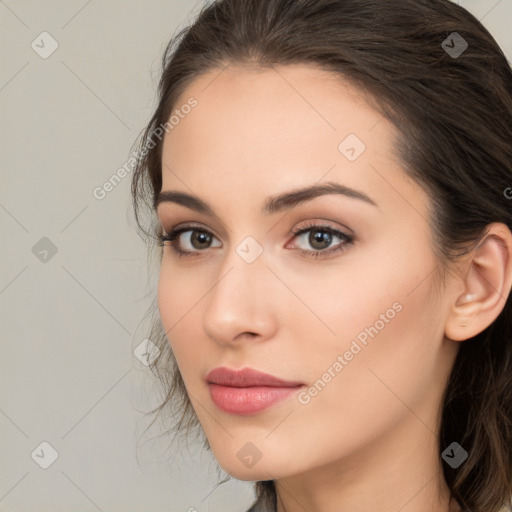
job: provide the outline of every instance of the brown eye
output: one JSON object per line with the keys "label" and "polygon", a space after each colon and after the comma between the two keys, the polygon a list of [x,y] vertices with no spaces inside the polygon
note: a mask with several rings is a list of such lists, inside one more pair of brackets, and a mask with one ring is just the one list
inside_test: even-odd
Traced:
{"label": "brown eye", "polygon": [[205,248],[211,241],[212,237],[206,232],[195,230],[191,230],[192,234],[189,239],[194,247],[201,250]]}
{"label": "brown eye", "polygon": [[[304,255],[316,258],[324,258],[336,252],[344,250],[350,244],[354,243],[354,237],[346,234],[329,226],[317,225],[313,224],[301,229],[295,231],[295,238],[301,239],[309,246],[313,249],[299,249],[299,252]],[[330,249],[330,247],[336,237],[342,241]]]}
{"label": "brown eye", "polygon": [[327,248],[330,244],[332,240],[332,235],[326,231],[321,228],[317,228],[319,229],[310,230],[310,234],[308,238],[308,243],[310,243],[313,248],[317,250],[323,250]]}
{"label": "brown eye", "polygon": [[[216,238],[216,237],[206,230],[190,226],[187,226],[173,230],[167,235],[163,235],[159,237],[159,245],[165,245],[165,241],[169,241],[172,248],[179,256],[196,256],[207,249],[215,246],[211,246],[212,240]],[[182,236],[186,233],[191,233],[187,236]],[[217,247],[221,246],[220,243]]]}

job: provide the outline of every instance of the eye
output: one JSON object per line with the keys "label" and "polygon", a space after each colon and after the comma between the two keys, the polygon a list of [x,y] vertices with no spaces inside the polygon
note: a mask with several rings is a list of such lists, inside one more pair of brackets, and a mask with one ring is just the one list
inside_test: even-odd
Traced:
{"label": "eye", "polygon": [[[314,248],[310,250],[299,249],[299,252],[307,257],[322,258],[328,257],[334,253],[345,250],[347,246],[354,243],[354,237],[339,230],[326,225],[311,224],[303,228],[294,231],[295,237]],[[342,242],[330,248],[334,238],[339,238]]]}
{"label": "eye", "polygon": [[[196,256],[198,251],[202,252],[210,247],[211,241],[215,238],[213,234],[205,229],[193,226],[186,226],[169,231],[171,232],[166,235],[160,235],[158,245],[165,246],[165,242],[169,241],[172,248],[178,255],[180,257],[186,256],[184,257]],[[182,243],[183,239],[187,241],[185,244],[186,249],[182,249]],[[190,233],[188,236],[181,236],[186,233]],[[220,243],[217,247],[221,245]]]}
{"label": "eye", "polygon": [[[298,249],[299,253],[307,257],[320,258],[325,258],[336,252],[345,250],[347,246],[354,243],[354,237],[330,226],[326,225],[311,224],[307,226],[293,231],[295,238],[300,239],[313,247],[313,250]],[[195,257],[211,247],[221,247],[220,241],[216,246],[211,245],[213,239],[217,239],[211,232],[203,228],[188,225],[183,227],[171,230],[168,235],[160,235],[158,245],[164,246],[166,241],[170,242],[171,249],[180,257]],[[329,248],[336,237],[342,241],[333,247]],[[188,236],[184,236],[187,232]],[[305,235],[309,232],[309,236]]]}

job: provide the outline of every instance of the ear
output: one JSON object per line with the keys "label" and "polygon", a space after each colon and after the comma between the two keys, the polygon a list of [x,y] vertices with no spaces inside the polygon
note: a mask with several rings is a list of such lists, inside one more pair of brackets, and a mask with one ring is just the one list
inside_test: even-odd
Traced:
{"label": "ear", "polygon": [[482,240],[465,261],[460,286],[446,321],[445,328],[445,336],[456,341],[462,341],[475,336],[484,330],[496,319],[503,309],[511,291],[512,283],[512,234],[507,226],[502,223],[492,223],[487,226],[486,233]]}

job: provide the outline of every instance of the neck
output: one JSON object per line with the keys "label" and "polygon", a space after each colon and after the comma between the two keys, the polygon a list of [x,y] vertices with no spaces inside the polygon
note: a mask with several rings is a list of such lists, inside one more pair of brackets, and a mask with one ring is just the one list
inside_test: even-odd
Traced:
{"label": "neck", "polygon": [[403,423],[387,434],[360,450],[355,449],[352,453],[320,468],[315,468],[305,473],[275,480],[277,496],[277,512],[302,512],[306,511],[325,512],[365,512],[369,510],[378,510],[382,512],[456,512],[461,509],[455,501],[450,499],[449,489],[444,478],[440,451],[434,433],[414,415],[407,415]]}

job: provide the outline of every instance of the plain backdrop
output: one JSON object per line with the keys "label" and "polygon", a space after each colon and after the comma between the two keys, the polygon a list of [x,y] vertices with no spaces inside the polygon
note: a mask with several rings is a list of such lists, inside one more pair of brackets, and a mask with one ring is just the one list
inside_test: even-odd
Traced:
{"label": "plain backdrop", "polygon": [[[189,23],[202,5],[202,0],[82,0],[48,1],[0,0],[0,227],[1,231],[0,302],[1,353],[0,363],[0,512],[193,512],[236,512],[245,510],[253,500],[252,483],[233,480],[218,486],[216,466],[196,442],[182,443],[166,451],[171,440],[143,434],[150,421],[144,412],[156,405],[154,382],[135,352],[147,336],[147,326],[143,320],[157,276],[148,271],[145,247],[130,216],[130,174],[100,200],[93,194],[129,159],[131,146],[152,114],[163,49],[175,31]],[[512,0],[463,0],[459,3],[480,19],[512,59]],[[163,424],[152,433],[163,432]]]}

